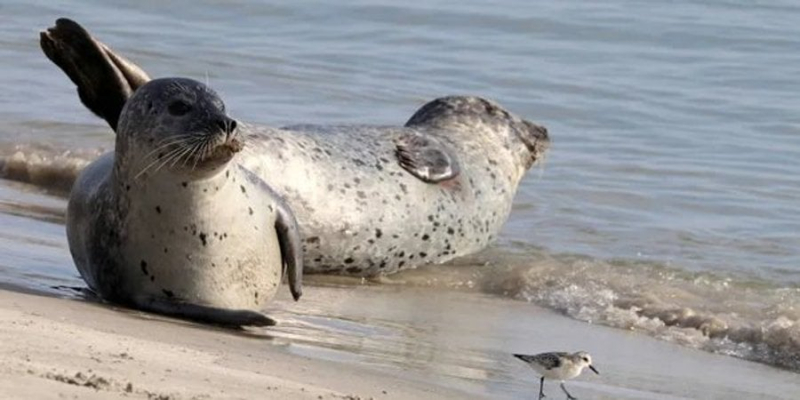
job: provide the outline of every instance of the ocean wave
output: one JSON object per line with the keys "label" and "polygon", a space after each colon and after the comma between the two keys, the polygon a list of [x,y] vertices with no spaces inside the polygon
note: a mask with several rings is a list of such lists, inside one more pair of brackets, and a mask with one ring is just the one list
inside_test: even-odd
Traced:
{"label": "ocean wave", "polygon": [[800,372],[800,287],[781,287],[772,283],[747,277],[721,276],[709,273],[689,272],[667,264],[624,260],[607,261],[569,254],[553,255],[542,249],[528,247],[524,250],[496,246],[484,252],[446,265],[407,272],[393,279],[412,285],[435,286],[474,290],[537,304],[585,322],[645,333],[654,337],[687,346],[794,370]]}
{"label": "ocean wave", "polygon": [[106,151],[102,148],[88,149],[60,149],[46,144],[8,144],[0,146],[0,178],[32,184],[38,186],[54,193],[64,195],[68,193],[81,170],[87,165]]}

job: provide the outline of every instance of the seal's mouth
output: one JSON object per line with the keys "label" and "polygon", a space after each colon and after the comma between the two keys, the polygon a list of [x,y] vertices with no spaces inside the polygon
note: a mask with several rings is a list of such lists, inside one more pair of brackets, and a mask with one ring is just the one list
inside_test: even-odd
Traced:
{"label": "seal's mouth", "polygon": [[209,146],[209,150],[203,154],[200,155],[202,161],[229,160],[237,153],[241,151],[244,147],[244,143],[239,134],[236,133],[232,135],[226,135],[218,145],[213,145]]}
{"label": "seal's mouth", "polygon": [[547,128],[543,126],[535,124],[527,120],[523,120],[513,128],[517,135],[524,144],[530,153],[531,158],[527,167],[529,168],[544,157],[551,144]]}
{"label": "seal's mouth", "polygon": [[233,156],[244,148],[244,141],[242,135],[238,132],[236,120],[225,117],[215,124],[218,128],[207,134],[204,142],[195,156],[198,162],[204,165],[212,166],[229,161]]}

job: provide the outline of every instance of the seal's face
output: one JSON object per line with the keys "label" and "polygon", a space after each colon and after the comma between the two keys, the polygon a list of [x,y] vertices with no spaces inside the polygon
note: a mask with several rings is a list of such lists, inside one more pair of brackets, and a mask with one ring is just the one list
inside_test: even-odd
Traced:
{"label": "seal's face", "polygon": [[550,139],[546,128],[521,118],[507,111],[495,102],[478,97],[466,96],[449,96],[436,99],[428,103],[418,110],[407,122],[406,126],[423,126],[432,127],[444,130],[454,130],[466,132],[488,132],[493,135],[493,140],[501,140],[510,139],[516,144],[514,152],[520,155],[519,159],[524,172],[534,164],[543,159],[550,145]]}
{"label": "seal's face", "polygon": [[[136,177],[148,173],[154,173],[164,168],[178,172],[203,174],[217,170],[233,158],[244,146],[243,138],[237,130],[237,122],[226,115],[224,103],[215,92],[200,82],[182,78],[154,79],[138,89],[125,105],[121,115],[118,132],[120,139],[117,148],[118,154],[146,154],[141,163],[131,160],[135,164],[140,164]],[[137,151],[130,151],[134,146]]]}
{"label": "seal's face", "polygon": [[531,156],[527,160],[526,168],[530,168],[533,164],[543,159],[550,145],[550,140],[547,129],[543,126],[531,122],[523,119],[519,119],[510,123],[512,129],[517,138],[521,141],[529,152]]}

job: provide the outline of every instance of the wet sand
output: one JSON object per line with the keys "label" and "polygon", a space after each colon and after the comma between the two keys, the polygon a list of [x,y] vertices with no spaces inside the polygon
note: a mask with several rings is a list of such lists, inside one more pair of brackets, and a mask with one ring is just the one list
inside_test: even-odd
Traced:
{"label": "wet sand", "polygon": [[[0,393],[11,399],[90,398],[231,399],[270,398],[305,399],[434,399],[460,398],[520,399],[533,397],[539,381],[527,367],[509,355],[514,352],[535,352],[553,350],[587,350],[593,355],[600,377],[588,372],[567,384],[572,394],[583,399],[795,399],[800,387],[796,374],[764,365],[666,343],[641,334],[579,322],[525,303],[471,293],[382,285],[316,285],[308,286],[306,298],[295,304],[283,292],[268,312],[281,323],[267,330],[234,331],[199,325],[96,303],[0,290]],[[563,395],[555,382],[546,384],[546,391],[552,399]]]}

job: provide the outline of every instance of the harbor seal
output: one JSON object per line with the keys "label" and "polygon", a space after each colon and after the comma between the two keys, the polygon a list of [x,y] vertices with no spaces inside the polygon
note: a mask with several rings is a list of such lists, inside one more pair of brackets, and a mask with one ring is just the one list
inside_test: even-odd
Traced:
{"label": "harbor seal", "polygon": [[239,153],[245,146],[246,138],[240,134],[236,121],[226,115],[223,103],[215,93],[199,82],[180,78],[152,80],[144,84],[125,102],[118,121],[115,151],[102,156],[83,171],[71,190],[67,215],[67,232],[70,250],[78,270],[90,288],[106,299],[141,309],[207,322],[228,325],[272,325],[272,320],[258,312],[276,294],[285,267],[294,299],[300,298],[302,273],[301,242],[296,222],[290,210],[265,182],[239,163]]}
{"label": "harbor seal", "polygon": [[[278,128],[252,124],[239,124],[250,145],[241,153],[241,164],[266,181],[282,196],[294,212],[303,233],[304,267],[305,272],[371,276],[431,263],[439,263],[480,250],[495,238],[510,213],[513,197],[521,180],[529,168],[544,157],[551,141],[544,127],[518,117],[491,101],[476,97],[450,96],[431,101],[414,113],[404,126],[335,126],[301,125]],[[77,86],[80,97],[85,106],[102,118],[117,132],[118,107],[149,78],[143,70],[95,39],[76,22],[60,18],[54,26],[41,34],[41,46],[48,58],[60,67]]]}

